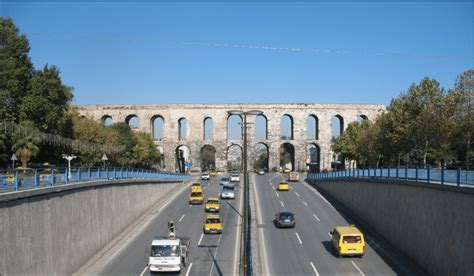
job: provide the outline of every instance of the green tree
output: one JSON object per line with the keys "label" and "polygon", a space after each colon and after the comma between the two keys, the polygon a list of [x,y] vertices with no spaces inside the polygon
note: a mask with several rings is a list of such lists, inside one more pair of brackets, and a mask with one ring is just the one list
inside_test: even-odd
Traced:
{"label": "green tree", "polygon": [[[14,140],[13,144],[12,149],[19,158],[21,162],[23,167],[27,167],[27,165],[31,158],[36,156],[39,151],[39,147],[40,139],[30,133],[27,133],[21,129],[17,129],[17,130],[13,136],[13,140]],[[31,124],[23,123],[22,126],[31,126]]]}
{"label": "green tree", "polygon": [[28,54],[30,49],[28,40],[25,35],[20,35],[19,30],[14,24],[12,20],[4,17],[0,17],[0,119],[19,123],[19,112],[22,100],[26,96],[30,90],[30,82],[34,69]]}
{"label": "green tree", "polygon": [[151,167],[158,161],[160,157],[160,153],[156,147],[151,137],[148,133],[140,132],[134,132],[135,140],[136,142],[133,148],[132,155],[136,165],[142,167]]}

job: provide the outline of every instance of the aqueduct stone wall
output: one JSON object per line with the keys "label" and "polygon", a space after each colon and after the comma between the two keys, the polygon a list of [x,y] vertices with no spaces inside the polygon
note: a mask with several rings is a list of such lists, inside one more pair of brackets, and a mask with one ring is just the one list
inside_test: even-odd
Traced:
{"label": "aqueduct stone wall", "polygon": [[[255,133],[255,115],[247,115],[248,129],[248,161],[249,168],[253,168],[254,157],[253,150],[255,144],[262,143],[268,147],[269,159],[269,169],[279,166],[279,156],[280,146],[284,143],[289,143],[294,146],[295,160],[295,170],[305,170],[308,157],[307,146],[313,144],[319,148],[320,170],[330,169],[333,156],[330,146],[332,135],[332,117],[337,116],[342,117],[344,129],[351,122],[356,120],[359,115],[373,121],[377,115],[385,110],[384,105],[354,104],[160,104],[156,105],[88,105],[78,106],[80,114],[100,120],[106,117],[111,117],[113,122],[125,122],[132,115],[138,116],[140,123],[138,127],[140,131],[152,133],[153,119],[159,116],[163,119],[163,139],[155,140],[155,144],[163,151],[165,170],[174,171],[176,167],[176,149],[180,146],[187,146],[190,151],[190,160],[193,168],[200,168],[200,155],[202,147],[206,145],[212,145],[216,150],[216,167],[220,170],[226,170],[227,150],[232,144],[243,145],[243,140],[227,140],[227,123],[229,110],[260,110],[267,119],[267,140],[257,140]],[[289,140],[280,138],[280,123],[281,117],[286,114],[293,118],[293,139]],[[318,119],[318,139],[307,139],[307,118],[312,115]],[[211,140],[204,140],[204,120],[209,117],[213,119],[213,136]],[[186,117],[187,123],[187,135],[185,139],[179,140],[179,120]]]}

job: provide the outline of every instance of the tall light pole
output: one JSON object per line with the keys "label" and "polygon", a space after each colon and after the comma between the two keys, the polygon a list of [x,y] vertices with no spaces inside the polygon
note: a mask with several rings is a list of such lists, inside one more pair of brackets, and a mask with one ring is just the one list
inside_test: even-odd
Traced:
{"label": "tall light pole", "polygon": [[77,156],[73,155],[62,154],[62,157],[67,160],[68,160],[68,179],[72,178],[71,177],[71,164],[70,166],[71,160],[72,160],[76,158],[76,157]]}
{"label": "tall light pole", "polygon": [[243,158],[244,162],[243,166],[244,186],[244,199],[243,220],[242,235],[243,237],[241,245],[241,248],[243,248],[240,258],[240,275],[251,275],[250,264],[251,264],[250,253],[249,255],[250,247],[249,233],[250,231],[250,213],[249,192],[248,173],[247,146],[247,115],[260,115],[264,112],[257,110],[244,111],[240,110],[232,110],[228,111],[228,115],[243,115]]}

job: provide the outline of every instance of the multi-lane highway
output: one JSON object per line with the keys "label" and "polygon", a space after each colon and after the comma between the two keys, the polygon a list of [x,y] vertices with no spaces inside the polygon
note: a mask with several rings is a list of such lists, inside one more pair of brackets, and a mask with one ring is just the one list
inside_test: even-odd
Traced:
{"label": "multi-lane highway", "polygon": [[[365,235],[367,243],[364,258],[338,258],[331,246],[329,233],[334,227],[353,223],[350,218],[344,216],[313,188],[303,182],[293,182],[289,191],[277,191],[276,187],[281,180],[285,179],[286,174],[272,173],[264,175],[251,174],[250,185],[255,201],[252,207],[256,209],[258,226],[257,245],[253,244],[253,250],[258,250],[264,272],[271,274],[291,275],[352,274],[356,275],[375,274],[414,274],[418,273],[404,257],[392,252],[390,248],[369,234]],[[224,222],[223,235],[203,235],[202,224],[206,216],[203,205],[188,205],[188,198],[190,190],[188,186],[168,200],[160,210],[152,214],[148,221],[110,250],[108,254],[95,262],[93,270],[86,270],[85,273],[116,275],[146,275],[150,273],[147,266],[150,242],[155,235],[168,235],[167,222],[171,220],[176,223],[178,236],[187,236],[191,238],[191,244],[188,264],[181,275],[206,275],[239,274],[240,236],[243,191],[241,182],[238,186],[235,200],[222,200],[220,213]],[[278,229],[273,225],[274,214],[281,211],[290,211],[296,214],[296,227],[291,229]],[[218,176],[202,182],[206,198],[217,197],[221,188]]]}
{"label": "multi-lane highway", "polygon": [[[190,237],[191,244],[188,264],[181,275],[209,275],[238,274],[239,268],[240,233],[242,198],[242,189],[238,186],[235,200],[221,200],[221,209],[219,213],[223,218],[224,224],[222,235],[204,235],[202,230],[203,222],[207,214],[204,210],[204,205],[188,205],[188,197],[191,189],[187,187],[169,202],[160,211],[156,213],[150,221],[136,233],[132,233],[126,242],[115,248],[116,252],[110,255],[110,258],[103,258],[102,263],[95,263],[93,274],[106,275],[150,275],[147,265],[149,253],[149,246],[154,236],[161,235],[167,236],[168,232],[167,222],[171,220],[175,222],[177,235]],[[202,182],[205,197],[218,197],[221,187],[219,183],[220,176]]]}
{"label": "multi-lane highway", "polygon": [[[277,185],[281,180],[286,179],[286,174],[253,175],[251,183],[255,194],[256,202],[259,237],[262,258],[265,271],[270,274],[294,275],[299,274],[315,275],[328,274],[355,274],[359,275],[372,274],[410,274],[415,273],[404,258],[384,250],[385,246],[369,235],[365,235],[368,244],[363,258],[338,258],[331,246],[329,232],[337,226],[347,225],[352,222],[343,216],[323,197],[313,188],[302,182],[290,182],[291,187],[289,191],[277,191]],[[292,211],[295,215],[296,227],[292,229],[279,229],[274,226],[273,221],[275,214],[281,211]]]}

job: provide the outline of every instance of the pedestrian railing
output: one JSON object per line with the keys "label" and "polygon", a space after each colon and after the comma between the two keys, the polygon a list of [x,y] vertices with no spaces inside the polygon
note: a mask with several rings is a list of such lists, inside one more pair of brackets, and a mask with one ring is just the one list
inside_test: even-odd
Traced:
{"label": "pedestrian railing", "polygon": [[190,174],[185,174],[171,173],[144,169],[126,168],[110,168],[96,167],[94,168],[70,168],[70,171],[66,168],[52,169],[21,169],[6,173],[0,173],[0,192],[7,192],[31,189],[50,186],[66,185],[71,183],[88,182],[103,180],[139,179],[153,179],[176,180],[182,181],[190,178]]}
{"label": "pedestrian railing", "polygon": [[312,180],[327,179],[338,178],[371,178],[394,179],[409,181],[424,182],[444,185],[467,186],[474,187],[474,171],[457,169],[453,170],[449,169],[436,169],[427,167],[429,168],[376,168],[352,169],[326,172],[314,173],[308,173],[307,179]]}

